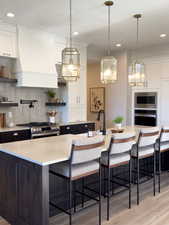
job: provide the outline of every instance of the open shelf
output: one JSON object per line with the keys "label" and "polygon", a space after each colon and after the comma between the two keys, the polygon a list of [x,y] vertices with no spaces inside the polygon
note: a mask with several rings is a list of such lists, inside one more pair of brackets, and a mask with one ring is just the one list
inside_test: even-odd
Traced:
{"label": "open shelf", "polygon": [[12,102],[0,102],[0,107],[18,107],[18,103]]}
{"label": "open shelf", "polygon": [[46,106],[65,106],[67,104],[65,103],[58,103],[48,102],[47,101]]}
{"label": "open shelf", "polygon": [[13,79],[2,77],[0,77],[0,82],[9,83],[16,83],[17,81],[17,79]]}

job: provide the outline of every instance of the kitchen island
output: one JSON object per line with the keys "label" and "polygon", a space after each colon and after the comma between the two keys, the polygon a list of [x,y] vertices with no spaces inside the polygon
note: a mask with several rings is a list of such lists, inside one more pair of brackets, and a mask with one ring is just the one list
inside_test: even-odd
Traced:
{"label": "kitchen island", "polygon": [[[81,138],[81,135],[62,135],[64,136],[51,137],[40,139],[15,142],[3,144],[0,145],[0,175],[1,179],[0,190],[0,215],[13,225],[49,225],[49,166],[69,159],[71,148],[72,140],[76,138]],[[107,149],[106,143],[104,151]]]}
{"label": "kitchen island", "polygon": [[[81,135],[77,135],[67,134],[69,135],[64,135],[39,139],[28,140],[2,144],[0,146],[0,175],[1,179],[0,188],[0,215],[13,225],[49,225],[49,196],[51,191],[50,182],[49,168],[58,163],[68,160],[70,156],[72,140],[83,137]],[[105,135],[105,144],[102,151],[106,151],[109,145],[110,135]],[[133,127],[128,128],[124,132],[133,131],[137,133],[139,131]],[[58,183],[53,188],[58,189]],[[55,190],[58,194],[59,194],[59,190]]]}

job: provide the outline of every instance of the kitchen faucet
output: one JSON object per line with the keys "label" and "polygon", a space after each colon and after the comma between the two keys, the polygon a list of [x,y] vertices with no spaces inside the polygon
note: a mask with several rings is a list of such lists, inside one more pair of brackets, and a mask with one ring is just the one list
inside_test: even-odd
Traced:
{"label": "kitchen faucet", "polygon": [[101,119],[101,114],[103,114],[103,118],[102,131],[100,128],[100,131],[104,134],[102,135],[106,135],[106,124],[105,111],[103,110],[101,110],[98,112],[97,121],[100,121]]}

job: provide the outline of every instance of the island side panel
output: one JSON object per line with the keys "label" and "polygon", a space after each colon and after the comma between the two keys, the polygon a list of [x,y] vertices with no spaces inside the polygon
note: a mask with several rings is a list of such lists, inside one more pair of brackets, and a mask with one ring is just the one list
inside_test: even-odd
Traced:
{"label": "island side panel", "polygon": [[9,223],[19,225],[49,225],[49,173],[48,166],[43,167],[35,164],[4,153],[0,152],[0,175],[1,179],[0,188],[0,215],[6,219]]}

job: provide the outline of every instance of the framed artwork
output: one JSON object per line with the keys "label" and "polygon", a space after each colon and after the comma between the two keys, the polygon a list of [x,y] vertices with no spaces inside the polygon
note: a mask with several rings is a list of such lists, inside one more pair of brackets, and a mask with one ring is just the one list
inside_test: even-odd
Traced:
{"label": "framed artwork", "polygon": [[97,113],[98,112],[101,110],[104,110],[105,108],[105,88],[103,87],[96,87],[94,88],[90,88],[90,111],[93,112]]}

